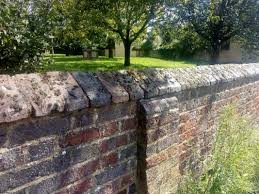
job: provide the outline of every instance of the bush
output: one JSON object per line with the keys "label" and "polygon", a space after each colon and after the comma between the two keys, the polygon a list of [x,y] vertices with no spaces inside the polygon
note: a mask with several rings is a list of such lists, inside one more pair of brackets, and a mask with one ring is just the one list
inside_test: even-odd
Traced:
{"label": "bush", "polygon": [[207,45],[205,41],[199,37],[197,33],[193,31],[191,27],[187,25],[187,26],[181,26],[163,25],[165,26],[161,26],[160,32],[161,31],[160,35],[162,40],[161,48],[159,49],[160,55],[164,55],[167,58],[171,57],[178,58],[190,58],[192,57],[199,52],[205,50]]}
{"label": "bush", "polygon": [[183,183],[180,187],[178,193],[183,194],[239,194],[255,192],[258,188],[259,183],[258,176],[258,169],[259,159],[258,152],[259,148],[258,135],[258,130],[251,126],[247,119],[238,115],[233,107],[234,106],[228,106],[224,111],[221,116],[219,127],[217,130],[214,145],[211,156],[204,162],[203,171],[201,174],[191,171],[183,178]]}
{"label": "bush", "polygon": [[5,73],[24,72],[33,71],[35,67],[39,64],[42,56],[41,55],[45,50],[48,46],[49,35],[48,33],[51,27],[48,20],[48,14],[50,7],[50,1],[36,0],[32,1],[26,0],[1,0],[0,5],[0,73]]}

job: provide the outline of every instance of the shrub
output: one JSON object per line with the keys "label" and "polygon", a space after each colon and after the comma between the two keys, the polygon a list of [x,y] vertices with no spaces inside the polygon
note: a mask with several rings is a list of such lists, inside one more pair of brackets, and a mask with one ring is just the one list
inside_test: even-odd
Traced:
{"label": "shrub", "polygon": [[258,178],[258,169],[259,159],[258,152],[259,148],[258,135],[258,129],[256,130],[247,119],[238,115],[233,107],[234,106],[228,106],[221,115],[220,123],[216,133],[214,145],[210,156],[204,163],[203,170],[201,174],[191,171],[183,178],[183,183],[180,187],[178,193],[183,194],[236,194],[249,193],[257,191],[259,183]]}
{"label": "shrub", "polygon": [[50,26],[49,24],[48,15],[50,8],[50,0],[45,1],[41,0],[36,0],[32,1],[26,0],[1,0],[0,5],[0,73],[5,73],[24,72],[33,71],[36,65],[40,64],[41,55],[45,50],[48,46]]}

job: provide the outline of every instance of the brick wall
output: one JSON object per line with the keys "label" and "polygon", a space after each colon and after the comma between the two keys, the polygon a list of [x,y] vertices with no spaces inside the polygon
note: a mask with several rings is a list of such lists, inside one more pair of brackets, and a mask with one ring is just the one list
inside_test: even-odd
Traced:
{"label": "brick wall", "polygon": [[33,74],[9,76],[0,74],[0,193],[32,194],[55,193],[63,194],[68,193],[79,194],[83,193],[96,194],[133,194],[138,193],[165,194],[175,191],[179,179],[186,168],[199,168],[199,161],[195,160],[193,149],[197,150],[201,156],[206,156],[209,152],[212,145],[213,135],[217,127],[219,113],[224,105],[234,101],[241,113],[251,117],[252,121],[259,122],[259,64],[230,64],[226,65],[204,66],[195,68],[171,70],[151,69],[140,71],[122,71],[114,73],[70,73],[52,72],[44,74]]}

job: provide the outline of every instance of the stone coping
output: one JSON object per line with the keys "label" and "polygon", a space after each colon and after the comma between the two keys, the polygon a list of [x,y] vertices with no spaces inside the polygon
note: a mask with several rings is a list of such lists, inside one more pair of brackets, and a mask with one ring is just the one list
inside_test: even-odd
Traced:
{"label": "stone coping", "polygon": [[193,68],[167,69],[148,69],[136,71],[130,70],[126,70],[115,72],[99,72],[95,73],[87,72],[49,72],[42,74],[21,74],[12,76],[6,75],[0,75],[0,123],[7,123],[31,117],[39,117],[48,115],[59,112],[69,112],[87,108],[96,108],[106,106],[113,103],[121,103],[129,101],[134,101],[166,95],[173,95],[182,91],[214,86],[219,86],[231,83],[240,85],[259,80],[259,63],[251,63],[249,64],[228,64],[220,65],[200,66]]}

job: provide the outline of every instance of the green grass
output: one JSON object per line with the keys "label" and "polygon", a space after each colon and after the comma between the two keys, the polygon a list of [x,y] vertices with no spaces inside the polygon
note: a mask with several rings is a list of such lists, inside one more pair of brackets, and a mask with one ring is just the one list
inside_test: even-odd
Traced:
{"label": "green grass", "polygon": [[[102,57],[98,59],[90,60],[86,60],[81,56],[69,56],[67,57],[63,55],[53,55],[54,62],[44,66],[44,71],[115,71],[123,69],[134,69],[157,68],[175,68],[192,67],[196,65],[192,62],[184,61],[177,61],[157,59],[153,58],[141,57],[131,57],[131,66],[126,68],[123,66],[124,58],[118,58],[110,59]],[[52,58],[50,56],[46,56],[45,61]]]}

